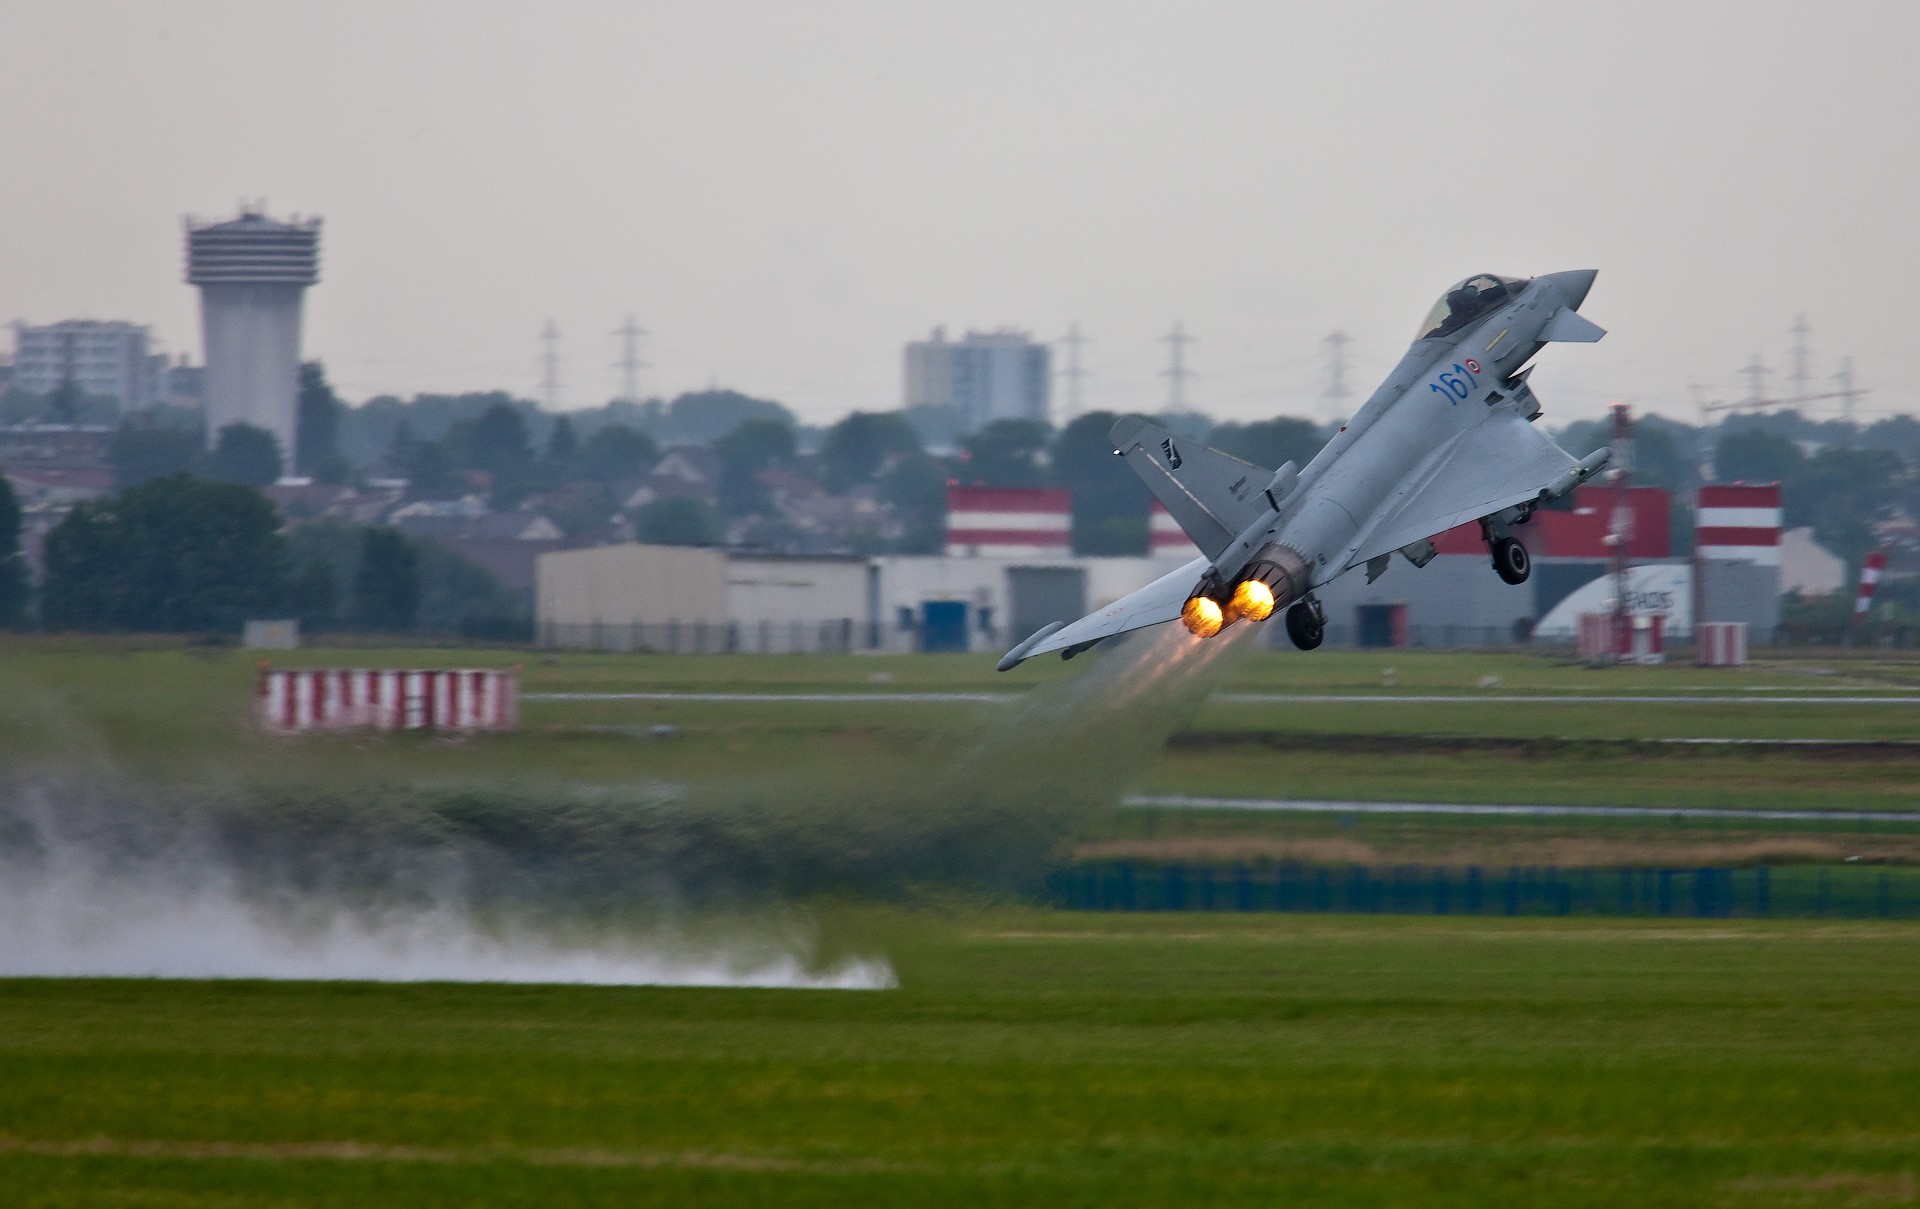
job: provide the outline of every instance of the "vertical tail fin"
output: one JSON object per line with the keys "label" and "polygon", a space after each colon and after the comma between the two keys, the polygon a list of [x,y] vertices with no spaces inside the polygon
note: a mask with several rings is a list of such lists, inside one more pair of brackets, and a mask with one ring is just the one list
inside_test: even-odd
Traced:
{"label": "vertical tail fin", "polygon": [[1210,559],[1219,556],[1243,530],[1268,510],[1263,492],[1273,473],[1185,438],[1137,417],[1122,417],[1109,432],[1112,443],[1186,533]]}

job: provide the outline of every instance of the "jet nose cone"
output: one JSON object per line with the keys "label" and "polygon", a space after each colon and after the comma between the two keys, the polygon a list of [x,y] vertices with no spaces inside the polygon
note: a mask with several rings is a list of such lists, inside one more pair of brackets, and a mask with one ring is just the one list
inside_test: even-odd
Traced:
{"label": "jet nose cone", "polygon": [[1564,271],[1545,275],[1544,280],[1552,282],[1566,300],[1567,305],[1576,310],[1581,306],[1592,286],[1597,274],[1597,269]]}

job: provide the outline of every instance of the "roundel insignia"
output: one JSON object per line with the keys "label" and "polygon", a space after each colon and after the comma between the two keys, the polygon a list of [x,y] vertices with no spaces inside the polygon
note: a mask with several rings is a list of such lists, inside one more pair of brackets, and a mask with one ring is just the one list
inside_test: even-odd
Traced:
{"label": "roundel insignia", "polygon": [[1478,374],[1481,368],[1478,362],[1472,359],[1465,360],[1465,366],[1471,373]]}

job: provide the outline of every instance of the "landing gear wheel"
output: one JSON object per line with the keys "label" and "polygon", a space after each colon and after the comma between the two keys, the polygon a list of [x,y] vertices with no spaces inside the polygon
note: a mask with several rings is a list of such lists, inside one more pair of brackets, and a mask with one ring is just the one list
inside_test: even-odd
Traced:
{"label": "landing gear wheel", "polygon": [[1296,647],[1302,650],[1313,650],[1320,646],[1324,638],[1324,617],[1316,602],[1309,600],[1301,600],[1290,607],[1285,613],[1285,625],[1288,636]]}
{"label": "landing gear wheel", "polygon": [[1529,578],[1531,567],[1531,558],[1524,545],[1514,538],[1506,537],[1496,540],[1492,545],[1492,560],[1494,568],[1501,579],[1512,586],[1522,584]]}

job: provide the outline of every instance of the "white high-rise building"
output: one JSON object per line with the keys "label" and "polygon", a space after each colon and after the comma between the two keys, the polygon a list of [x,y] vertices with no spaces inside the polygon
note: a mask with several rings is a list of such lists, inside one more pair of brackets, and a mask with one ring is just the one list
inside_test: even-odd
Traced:
{"label": "white high-rise building", "polygon": [[277,437],[288,473],[294,468],[303,292],[318,279],[319,218],[280,223],[257,211],[245,210],[235,219],[212,224],[187,220],[187,281],[200,289],[204,348],[204,395],[207,437],[211,444],[223,427],[240,421],[270,431]]}
{"label": "white high-rise building", "polygon": [[1049,347],[1033,341],[1027,332],[1005,329],[987,333],[969,331],[961,342],[948,341],[943,328],[936,328],[929,339],[906,344],[904,405],[950,407],[958,412],[964,429],[970,432],[1002,418],[1049,422],[1051,373]]}
{"label": "white high-rise building", "polygon": [[16,321],[12,385],[21,390],[48,396],[69,380],[88,396],[112,397],[127,411],[149,407],[159,396],[159,376],[164,360],[151,354],[149,328],[126,322],[73,320],[38,326]]}

